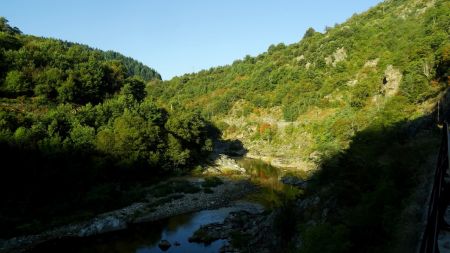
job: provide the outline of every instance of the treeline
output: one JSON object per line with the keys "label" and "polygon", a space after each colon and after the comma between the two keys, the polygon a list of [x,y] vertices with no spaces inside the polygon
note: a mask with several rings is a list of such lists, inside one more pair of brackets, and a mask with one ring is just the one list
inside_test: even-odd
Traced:
{"label": "treeline", "polygon": [[119,207],[136,200],[140,185],[150,181],[154,183],[166,176],[184,173],[202,161],[212,149],[212,138],[217,134],[216,130],[195,111],[168,111],[156,105],[151,96],[147,97],[145,80],[158,79],[159,75],[133,60],[111,52],[106,53],[83,46],[54,40],[22,35],[19,29],[11,27],[4,18],[0,18],[0,151],[1,155],[0,194],[3,203],[0,209],[0,237],[8,237],[24,233],[34,233],[54,225],[60,225],[71,221],[69,217],[80,215],[92,216],[96,213]]}
{"label": "treeline", "polygon": [[0,18],[0,96],[14,98],[20,96],[32,96],[41,102],[68,103],[85,104],[89,102],[96,104],[118,92],[128,78],[136,76],[146,81],[154,79],[160,79],[160,75],[155,71],[139,62],[115,52],[106,52],[92,49],[86,46],[53,39],[48,39],[31,36],[22,35],[19,29],[10,27],[5,18]]}
{"label": "treeline", "polygon": [[103,53],[103,54],[106,60],[120,60],[124,65],[127,70],[127,74],[131,76],[136,75],[140,77],[145,81],[155,80],[153,79],[161,80],[161,75],[153,69],[130,57],[123,56],[123,55],[117,52],[113,51],[107,51]]}

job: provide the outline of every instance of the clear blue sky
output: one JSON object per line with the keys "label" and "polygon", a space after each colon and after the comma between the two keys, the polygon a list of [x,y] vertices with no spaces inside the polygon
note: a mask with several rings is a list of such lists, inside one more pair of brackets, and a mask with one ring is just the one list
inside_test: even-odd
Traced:
{"label": "clear blue sky", "polygon": [[324,27],[343,22],[354,13],[361,12],[382,1],[380,0],[312,0],[194,0],[73,0],[5,0],[0,2],[0,16],[4,16],[9,20],[11,25],[19,27],[24,33],[47,37],[51,37],[81,43],[104,50],[113,50],[132,57],[157,70],[165,80],[174,76],[197,71],[215,66],[230,64],[248,54],[254,56],[267,50],[270,45],[282,42],[288,44],[299,41],[308,27],[312,27],[319,31],[323,31]]}

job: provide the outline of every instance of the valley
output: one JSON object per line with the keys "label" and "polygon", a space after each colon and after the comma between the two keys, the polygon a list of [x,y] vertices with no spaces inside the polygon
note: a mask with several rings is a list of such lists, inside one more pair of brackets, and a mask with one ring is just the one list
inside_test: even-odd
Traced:
{"label": "valley", "polygon": [[385,0],[363,12],[354,14],[345,21],[320,31],[310,28],[295,43],[270,45],[266,51],[255,56],[247,55],[228,64],[163,80],[160,73],[138,61],[114,51],[105,51],[73,42],[25,34],[0,16],[0,151],[2,168],[0,172],[0,252],[300,252],[304,253],[325,252],[416,252],[420,243],[444,125],[450,118],[449,72],[450,68],[450,2],[443,0]]}

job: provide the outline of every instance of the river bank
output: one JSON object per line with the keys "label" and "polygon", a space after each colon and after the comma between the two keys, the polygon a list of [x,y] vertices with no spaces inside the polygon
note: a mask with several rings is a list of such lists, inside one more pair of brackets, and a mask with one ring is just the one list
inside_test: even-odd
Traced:
{"label": "river bank", "polygon": [[6,240],[0,241],[0,252],[23,252],[31,250],[37,245],[44,242],[62,238],[75,237],[87,237],[104,233],[126,229],[132,224],[148,222],[159,220],[178,215],[208,209],[213,209],[225,206],[236,200],[243,198],[246,195],[257,190],[256,186],[252,184],[247,180],[231,180],[224,178],[221,179],[221,183],[212,187],[207,187],[204,178],[200,178],[188,177],[189,178],[175,179],[165,183],[170,187],[173,182],[188,182],[192,188],[191,193],[171,193],[161,197],[157,197],[152,194],[148,194],[145,200],[117,210],[101,214],[87,221],[63,226],[52,229],[39,234],[16,237]]}
{"label": "river bank", "polygon": [[[201,175],[175,178],[160,183],[146,189],[147,194],[142,200],[120,209],[100,214],[93,218],[88,220],[54,228],[39,234],[22,236],[0,241],[0,252],[46,252],[34,250],[43,245],[54,242],[59,245],[60,241],[87,240],[100,236],[108,239],[109,234],[122,230],[124,235],[131,231],[134,227],[172,219],[184,214],[191,214],[197,216],[206,211],[216,212],[221,208],[229,208],[229,214],[222,213],[221,220],[212,220],[209,224],[207,219],[202,218],[201,224],[193,231],[197,231],[204,236],[195,238],[195,233],[188,234],[184,239],[193,238],[201,243],[210,244],[209,240],[214,239],[215,247],[222,252],[237,252],[233,245],[238,245],[245,241],[245,245],[262,250],[273,247],[265,243],[273,240],[268,238],[274,235],[271,230],[274,217],[273,213],[264,213],[260,211],[249,211],[249,205],[237,205],[236,201],[248,198],[248,197],[270,209],[277,207],[280,203],[280,194],[295,196],[298,192],[298,187],[302,188],[304,182],[297,177],[287,176],[282,170],[260,160],[244,158],[233,158],[221,153],[216,157],[215,161],[205,168]],[[177,245],[179,241],[171,241],[172,245]],[[129,241],[135,240],[127,235]]]}

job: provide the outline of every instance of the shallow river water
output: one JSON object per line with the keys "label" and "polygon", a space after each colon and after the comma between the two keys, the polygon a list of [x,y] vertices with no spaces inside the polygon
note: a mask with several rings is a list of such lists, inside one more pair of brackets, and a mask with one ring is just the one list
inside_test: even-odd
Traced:
{"label": "shallow river water", "polygon": [[[233,211],[244,210],[251,212],[258,212],[262,211],[261,205],[245,202],[239,202],[231,207],[220,208],[213,210],[205,210],[189,214],[180,215],[156,222],[133,225],[128,229],[121,231],[108,233],[101,235],[88,238],[70,238],[57,240],[43,244],[33,250],[32,252],[53,252],[82,253],[86,252],[99,253],[148,253],[165,252],[158,247],[158,243],[162,240],[168,240],[172,245],[166,252],[177,253],[219,252],[219,249],[227,242],[224,240],[218,240],[208,245],[201,243],[192,243],[188,242],[188,238],[202,225],[217,222],[222,222],[229,213]],[[179,246],[174,245],[178,242]]]}
{"label": "shallow river water", "polygon": [[[51,241],[38,246],[32,252],[36,253],[40,252],[95,253],[154,253],[159,252],[182,253],[201,253],[218,252],[221,247],[227,243],[225,240],[218,240],[206,245],[202,243],[192,243],[188,242],[188,238],[202,225],[218,222],[222,222],[228,215],[231,211],[245,210],[252,212],[263,212],[263,207],[259,204],[241,201],[236,203],[229,207],[221,208],[213,210],[205,210],[197,212],[175,216],[161,221],[134,225],[122,231],[112,232],[87,238],[70,238]],[[247,172],[251,177],[264,185],[271,193],[264,196],[270,199],[273,192],[277,192],[276,188],[282,187],[278,179],[279,173],[278,169],[258,160],[248,159],[244,158],[237,161],[242,167],[246,168]],[[171,247],[165,251],[161,250],[158,245],[161,240],[166,240],[171,243]]]}

